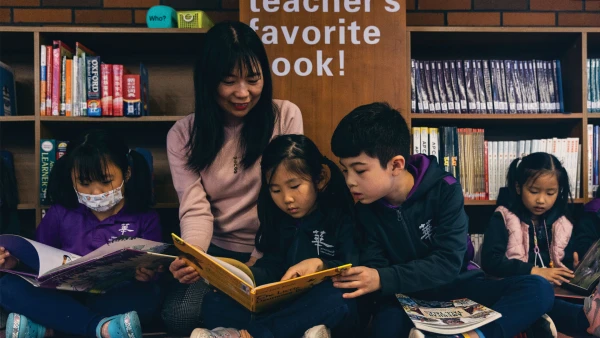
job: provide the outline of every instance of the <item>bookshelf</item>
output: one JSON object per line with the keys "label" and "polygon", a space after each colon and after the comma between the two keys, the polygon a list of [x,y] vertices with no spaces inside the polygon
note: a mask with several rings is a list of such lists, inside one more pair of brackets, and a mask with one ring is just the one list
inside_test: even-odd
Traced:
{"label": "bookshelf", "polygon": [[[521,139],[577,137],[582,147],[581,186],[581,196],[575,196],[575,210],[581,210],[583,204],[589,201],[587,179],[588,179],[587,124],[600,124],[600,113],[587,112],[587,83],[586,62],[588,58],[600,58],[600,28],[558,28],[456,27],[407,27],[407,39],[409,48],[407,61],[410,67],[410,60],[497,59],[525,60],[538,59],[546,60],[557,59],[561,61],[564,96],[565,113],[541,114],[427,114],[404,112],[410,126],[425,127],[455,126],[461,128],[485,128],[485,139],[492,141],[513,141]],[[495,207],[496,201],[465,200],[465,208],[470,218],[470,228],[473,233],[483,232]],[[405,97],[410,101],[410,93],[405,93]]]}
{"label": "bookshelf", "polygon": [[[32,235],[42,216],[42,210],[49,208],[39,203],[39,180],[40,170],[39,149],[40,139],[49,138],[67,140],[86,130],[97,128],[103,128],[123,135],[132,148],[143,147],[153,151],[156,200],[155,209],[159,212],[166,234],[170,231],[178,232],[178,199],[173,187],[166,154],[166,134],[175,122],[194,110],[193,76],[194,63],[202,44],[204,29],[158,29],[136,28],[68,27],[0,27],[0,60],[14,69],[17,87],[17,116],[0,116],[0,148],[13,152],[20,200],[18,211],[24,235]],[[120,117],[101,118],[79,117],[41,116],[39,105],[40,72],[39,67],[40,45],[51,44],[52,40],[61,40],[71,46],[79,41],[100,55],[103,62],[122,64],[136,74],[141,61],[149,71],[150,95],[150,116],[134,118]]]}

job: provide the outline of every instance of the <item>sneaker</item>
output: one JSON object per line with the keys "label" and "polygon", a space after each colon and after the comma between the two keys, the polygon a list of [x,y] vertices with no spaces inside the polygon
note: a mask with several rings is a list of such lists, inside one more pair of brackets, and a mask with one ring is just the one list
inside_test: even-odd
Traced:
{"label": "sneaker", "polygon": [[102,337],[101,333],[103,325],[108,322],[108,333],[110,337],[119,337],[138,338],[142,338],[142,331],[140,321],[136,311],[132,311],[127,313],[114,316],[102,319],[96,328],[96,337],[98,338]]}
{"label": "sneaker", "polygon": [[591,326],[586,331],[596,337],[600,337],[600,292],[598,291],[600,288],[600,284],[598,284],[594,293],[585,299],[584,304],[584,312]]}
{"label": "sneaker", "polygon": [[30,320],[26,317],[22,315],[14,313],[10,313],[7,318],[6,325],[6,338],[43,338],[46,331],[45,327]]}
{"label": "sneaker", "polygon": [[240,333],[241,332],[237,330],[232,328],[224,328],[221,327],[211,330],[200,328],[195,328],[190,337],[191,338],[242,338]]}
{"label": "sneaker", "polygon": [[331,333],[329,329],[324,325],[319,325],[311,328],[307,330],[304,334],[303,338],[331,338]]}
{"label": "sneaker", "polygon": [[527,338],[556,338],[558,334],[554,323],[548,315],[545,314],[537,320],[526,330],[526,334]]}
{"label": "sneaker", "polygon": [[444,335],[433,333],[422,331],[418,329],[414,328],[412,328],[409,334],[409,338],[448,338],[461,337],[463,336],[451,335]]}

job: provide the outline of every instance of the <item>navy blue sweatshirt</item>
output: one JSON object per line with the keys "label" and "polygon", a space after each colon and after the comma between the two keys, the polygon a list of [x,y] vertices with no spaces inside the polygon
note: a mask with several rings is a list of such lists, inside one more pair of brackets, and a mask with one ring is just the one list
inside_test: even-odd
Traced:
{"label": "navy blue sweatshirt", "polygon": [[467,271],[468,261],[465,257],[467,245],[468,219],[463,207],[464,199],[461,186],[455,178],[441,168],[433,156],[413,155],[407,168],[414,177],[414,185],[405,202],[396,208],[382,201],[367,205],[357,204],[357,217],[365,232],[365,241],[361,256],[361,264],[376,269],[380,276],[382,296],[392,295],[396,293],[414,293],[424,291],[440,291],[464,280],[483,275],[479,270]]}
{"label": "navy blue sweatshirt", "polygon": [[585,205],[583,214],[577,225],[574,229],[573,240],[574,251],[578,253],[580,262],[589,249],[600,237],[600,198],[596,198]]}
{"label": "navy blue sweatshirt", "polygon": [[254,275],[256,286],[279,281],[290,267],[304,260],[312,258],[320,258],[324,264],[324,268],[331,268],[350,263],[354,264],[358,263],[358,250],[354,241],[354,224],[350,216],[344,217],[335,234],[328,233],[323,222],[326,216],[318,209],[298,221],[288,216],[281,225],[281,235],[279,248],[274,252],[267,253],[250,268]]}

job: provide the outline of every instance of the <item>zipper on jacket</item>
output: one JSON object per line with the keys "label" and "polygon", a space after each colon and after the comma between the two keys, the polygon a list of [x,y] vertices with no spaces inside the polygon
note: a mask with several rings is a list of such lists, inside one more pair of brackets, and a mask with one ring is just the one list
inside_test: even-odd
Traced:
{"label": "zipper on jacket", "polygon": [[[397,219],[401,224],[406,236],[406,238],[411,238],[407,223],[406,222],[403,216],[402,209],[400,205],[398,208],[396,208]],[[415,255],[417,251],[411,239],[409,242],[412,250]]]}

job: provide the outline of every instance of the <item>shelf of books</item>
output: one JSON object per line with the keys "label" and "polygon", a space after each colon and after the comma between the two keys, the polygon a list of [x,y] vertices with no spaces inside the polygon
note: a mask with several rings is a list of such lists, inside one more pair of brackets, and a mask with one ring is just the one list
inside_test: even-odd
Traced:
{"label": "shelf of books", "polygon": [[[593,77],[600,73],[600,62],[596,71],[594,57],[600,58],[600,31],[586,28],[578,29],[531,28],[409,27],[411,84],[411,92],[407,94],[411,101],[411,111],[408,115],[413,137],[413,152],[436,155],[444,165],[461,182],[472,233],[483,233],[495,206],[499,188],[506,186],[506,174],[511,161],[533,152],[543,151],[556,155],[568,171],[575,209],[590,200],[598,184],[598,139],[600,120],[600,82]],[[596,100],[599,114],[595,117],[592,108]]]}
{"label": "shelf of books", "polygon": [[[152,153],[156,207],[163,220],[163,224],[177,231],[178,223],[177,215],[178,199],[173,187],[166,154],[166,136],[171,125],[194,110],[193,69],[206,29],[165,29],[78,27],[0,27],[0,81],[4,101],[0,108],[0,151],[14,169],[18,191],[17,211],[25,234],[32,234],[48,207],[41,199],[53,162],[61,155],[68,144],[62,141],[70,140],[86,130],[97,128],[109,129],[124,136],[131,148],[144,148]],[[43,153],[41,143],[48,140],[53,146],[51,154]]]}

